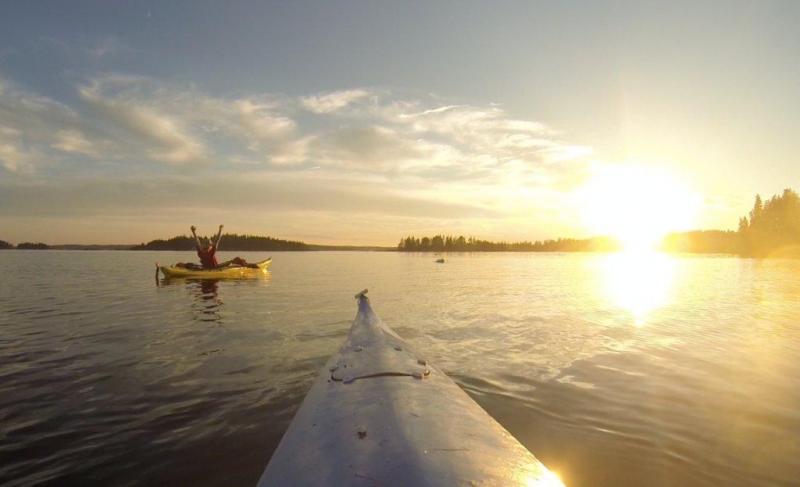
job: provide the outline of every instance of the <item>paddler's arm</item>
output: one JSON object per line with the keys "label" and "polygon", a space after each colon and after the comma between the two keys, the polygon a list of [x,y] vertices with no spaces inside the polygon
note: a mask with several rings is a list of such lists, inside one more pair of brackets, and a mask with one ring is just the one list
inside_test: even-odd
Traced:
{"label": "paddler's arm", "polygon": [[220,225],[219,228],[218,233],[216,238],[216,242],[214,246],[216,250],[218,250],[222,235],[223,225]]}
{"label": "paddler's arm", "polygon": [[201,248],[201,244],[199,239],[196,234],[196,228],[193,224],[190,228],[196,244],[196,248],[199,249]]}

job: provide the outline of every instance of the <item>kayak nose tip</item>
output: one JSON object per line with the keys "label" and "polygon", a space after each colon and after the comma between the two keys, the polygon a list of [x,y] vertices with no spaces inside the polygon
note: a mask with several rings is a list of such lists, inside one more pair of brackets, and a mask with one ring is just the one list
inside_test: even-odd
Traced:
{"label": "kayak nose tip", "polygon": [[355,295],[355,299],[357,300],[359,313],[364,314],[372,312],[370,304],[369,299],[366,295],[369,289],[364,289]]}

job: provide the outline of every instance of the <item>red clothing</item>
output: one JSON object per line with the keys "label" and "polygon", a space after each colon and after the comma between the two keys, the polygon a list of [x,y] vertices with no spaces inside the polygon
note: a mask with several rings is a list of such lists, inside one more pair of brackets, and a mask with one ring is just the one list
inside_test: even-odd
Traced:
{"label": "red clothing", "polygon": [[216,248],[212,246],[210,249],[198,248],[197,253],[201,261],[202,267],[208,269],[214,268],[218,267],[218,263],[215,256]]}

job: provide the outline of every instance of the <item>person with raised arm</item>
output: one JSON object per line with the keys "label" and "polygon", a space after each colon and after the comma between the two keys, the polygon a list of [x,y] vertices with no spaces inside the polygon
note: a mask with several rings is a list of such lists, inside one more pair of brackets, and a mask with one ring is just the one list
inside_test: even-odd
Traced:
{"label": "person with raised arm", "polygon": [[196,233],[196,228],[193,224],[190,229],[195,240],[197,254],[200,259],[203,269],[215,269],[232,265],[246,266],[250,265],[245,260],[239,257],[220,263],[218,263],[215,255],[219,247],[221,241],[224,225],[220,225],[216,236],[213,241],[207,238],[200,239]]}

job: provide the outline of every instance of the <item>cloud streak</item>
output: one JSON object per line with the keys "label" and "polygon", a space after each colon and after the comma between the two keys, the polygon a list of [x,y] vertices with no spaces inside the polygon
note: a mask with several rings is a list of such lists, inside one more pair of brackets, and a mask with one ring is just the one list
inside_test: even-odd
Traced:
{"label": "cloud streak", "polygon": [[345,90],[309,96],[301,97],[300,102],[305,109],[316,114],[323,114],[332,113],[345,107],[356,101],[369,96],[371,92],[361,89],[356,89],[352,90]]}
{"label": "cloud streak", "polygon": [[136,99],[124,96],[109,96],[103,93],[104,82],[97,81],[79,89],[81,97],[88,107],[103,123],[103,129],[112,133],[121,146],[134,144],[145,148],[144,153],[151,160],[173,164],[200,163],[208,161],[207,150],[203,142],[191,134],[181,119],[156,108],[154,102],[146,103]]}
{"label": "cloud streak", "polygon": [[301,178],[296,175],[280,175],[261,173],[243,177],[199,178],[172,177],[148,181],[134,178],[107,180],[101,185],[90,179],[79,179],[55,186],[46,183],[0,184],[0,215],[15,216],[71,216],[113,214],[126,214],[131,211],[166,209],[174,211],[210,207],[234,210],[268,208],[273,211],[343,212],[351,216],[371,214],[405,217],[445,218],[488,217],[495,216],[495,212],[491,209],[468,203],[447,203],[436,199],[404,195],[387,184],[373,184],[368,187],[354,187],[351,182],[317,178]]}

